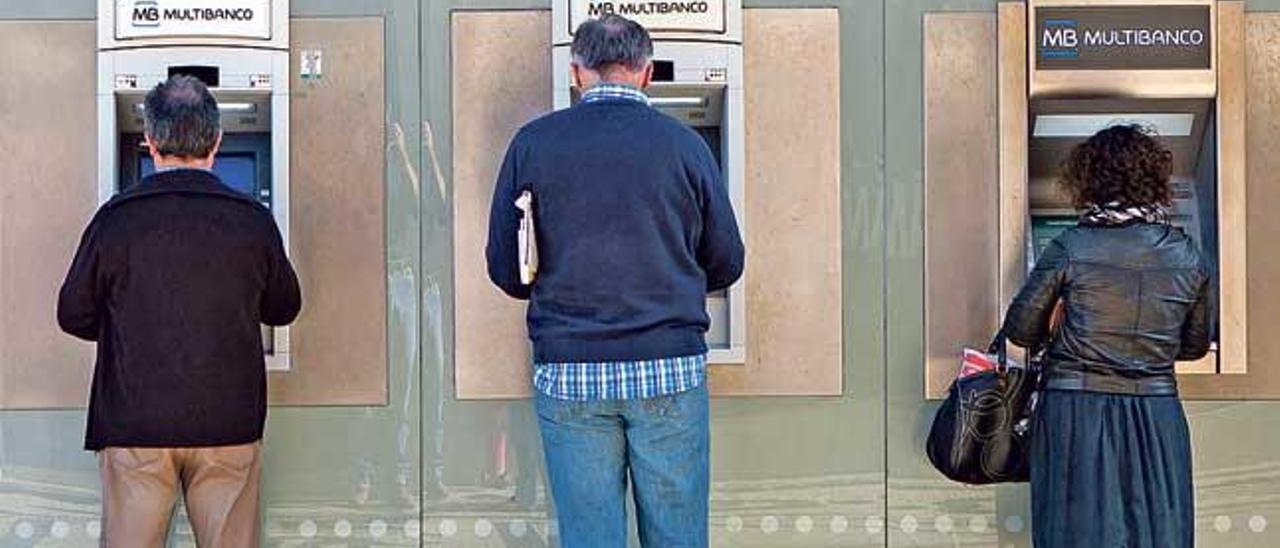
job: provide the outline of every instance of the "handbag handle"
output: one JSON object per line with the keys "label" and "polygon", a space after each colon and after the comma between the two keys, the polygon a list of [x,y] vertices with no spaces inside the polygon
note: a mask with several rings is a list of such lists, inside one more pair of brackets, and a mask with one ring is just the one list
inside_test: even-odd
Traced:
{"label": "handbag handle", "polygon": [[[1065,302],[1060,297],[1055,303],[1050,315],[1049,342],[1027,349],[1028,356],[1032,356],[1049,347],[1049,343],[1059,336],[1066,315]],[[1007,351],[1007,337],[1002,327],[996,334],[987,351],[988,354],[994,354],[997,358],[997,363],[1001,369],[1006,369],[1008,364]]]}
{"label": "handbag handle", "polygon": [[994,354],[997,358],[998,367],[1002,370],[1007,369],[1008,360],[1007,357],[1007,338],[1002,328],[996,334],[987,351],[988,354]]}

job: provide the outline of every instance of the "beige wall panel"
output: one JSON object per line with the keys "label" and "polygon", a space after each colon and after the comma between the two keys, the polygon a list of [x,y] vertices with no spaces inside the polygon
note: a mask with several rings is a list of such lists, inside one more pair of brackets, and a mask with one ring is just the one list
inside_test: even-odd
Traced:
{"label": "beige wall panel", "polygon": [[96,208],[95,24],[91,21],[64,22],[0,21],[0,107],[0,187],[0,408],[83,407],[86,403],[93,362],[93,346],[62,334],[56,323],[55,310],[58,291],[82,231]]}
{"label": "beige wall panel", "polygon": [[1247,198],[1248,184],[1247,117],[1247,95],[1248,91],[1245,35],[1247,31],[1244,2],[1222,0],[1217,4],[1218,54],[1217,146],[1218,204],[1218,250],[1220,263],[1220,343],[1218,355],[1218,368],[1220,373],[1239,374],[1247,372],[1248,356],[1248,286],[1247,261],[1248,239]]}
{"label": "beige wall panel", "polygon": [[1020,289],[1026,275],[1026,243],[1028,236],[1029,184],[1028,69],[1026,20],[1026,5],[1018,2],[1001,2],[998,7],[997,47],[999,144],[999,222],[998,229],[1000,266],[998,315],[1004,311]]}
{"label": "beige wall panel", "polygon": [[840,29],[837,9],[747,9],[744,13],[746,211],[748,348],[746,364],[712,367],[710,385],[714,395],[839,395],[843,392],[840,173]]}
{"label": "beige wall panel", "polygon": [[[551,109],[550,11],[512,11],[508,12],[458,12],[453,15],[452,28],[453,53],[453,121],[455,308],[455,385],[458,398],[510,398],[528,396],[530,381],[530,351],[524,317],[525,303],[508,298],[488,280],[484,251],[487,240],[489,208],[496,177],[507,143],[521,125]],[[495,67],[521,67],[517,70],[495,70]]]}
{"label": "beige wall panel", "polygon": [[270,374],[270,402],[279,405],[375,405],[387,402],[385,188],[384,35],[382,19],[375,18],[293,20],[291,29],[292,67],[298,67],[300,48],[324,50],[324,74],[322,79],[303,80],[292,70],[290,179],[291,253],[303,285],[304,310],[291,331],[292,371]]}
{"label": "beige wall panel", "polygon": [[999,322],[999,221],[998,154],[996,18],[987,13],[928,13],[924,18],[925,168],[926,391],[930,398],[944,395],[956,373],[961,346],[987,346]]}
{"label": "beige wall panel", "polygon": [[1247,317],[1248,363],[1247,374],[1198,375],[1183,377],[1180,381],[1184,396],[1197,399],[1280,399],[1280,287],[1275,282],[1280,279],[1280,248],[1274,244],[1275,235],[1280,233],[1280,219],[1271,208],[1280,201],[1280,185],[1276,185],[1276,173],[1280,172],[1280,157],[1274,153],[1280,146],[1280,88],[1276,84],[1280,79],[1280,13],[1247,13],[1245,17],[1246,113],[1247,126],[1245,131],[1247,231]]}
{"label": "beige wall panel", "polygon": [[[325,49],[326,77],[310,85],[294,80],[292,139],[292,254],[303,281],[306,309],[293,330],[293,372],[272,375],[271,400],[277,404],[380,404],[386,401],[385,302],[385,253],[383,203],[383,44],[381,19],[294,21],[294,44]],[[0,36],[0,71],[15,76],[0,93],[0,121],[25,132],[0,134],[0,150],[7,159],[0,170],[0,298],[0,402],[6,408],[79,407],[85,405],[93,346],[72,341],[58,332],[53,313],[57,289],[83,225],[92,214],[96,201],[95,133],[84,128],[95,127],[95,28],[92,22],[6,22]],[[45,156],[55,149],[65,161],[49,162]]]}
{"label": "beige wall panel", "polygon": [[[749,346],[747,364],[713,367],[711,385],[715,395],[840,394],[842,390],[839,138],[839,31],[837,10],[748,10],[744,16],[747,90],[747,127],[762,129],[747,132],[747,204],[750,283],[747,289]],[[505,297],[487,281],[483,253],[492,188],[505,145],[519,125],[551,109],[550,14],[544,11],[458,12],[453,17],[455,332],[455,379],[459,398],[511,398],[529,395],[529,354],[523,304]],[[526,69],[506,72],[483,70],[499,63]]]}

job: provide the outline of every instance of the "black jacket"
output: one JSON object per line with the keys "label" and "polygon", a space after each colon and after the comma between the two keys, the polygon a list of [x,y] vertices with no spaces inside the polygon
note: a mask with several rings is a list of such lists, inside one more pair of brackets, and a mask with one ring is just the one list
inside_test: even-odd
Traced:
{"label": "black jacket", "polygon": [[1023,347],[1041,347],[1049,337],[1049,322],[1055,303],[1061,297],[1067,310],[1061,330],[1047,348],[1045,364],[1049,371],[1064,370],[1135,379],[1173,378],[1175,360],[1194,360],[1205,356],[1210,346],[1211,279],[1205,261],[1188,236],[1180,229],[1164,224],[1135,223],[1122,226],[1078,226],[1064,232],[1050,243],[1010,307],[1003,327],[1010,340]]}
{"label": "black jacket", "polygon": [[261,437],[266,413],[266,377],[260,324],[287,325],[298,315],[301,301],[299,285],[270,212],[254,200],[226,187],[210,172],[185,169],[155,174],[101,207],[86,230],[59,296],[57,317],[64,332],[98,344],[86,436],[86,449],[95,450],[110,446],[213,446],[253,442]]}

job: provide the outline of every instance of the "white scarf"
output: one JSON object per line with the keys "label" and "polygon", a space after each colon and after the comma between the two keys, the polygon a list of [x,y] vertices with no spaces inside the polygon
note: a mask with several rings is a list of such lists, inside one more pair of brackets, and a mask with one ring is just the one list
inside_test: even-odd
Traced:
{"label": "white scarf", "polygon": [[1104,205],[1092,205],[1082,213],[1080,220],[1081,224],[1097,226],[1119,226],[1137,222],[1156,224],[1163,224],[1169,221],[1168,214],[1162,207],[1155,205],[1122,206],[1119,202],[1111,202]]}

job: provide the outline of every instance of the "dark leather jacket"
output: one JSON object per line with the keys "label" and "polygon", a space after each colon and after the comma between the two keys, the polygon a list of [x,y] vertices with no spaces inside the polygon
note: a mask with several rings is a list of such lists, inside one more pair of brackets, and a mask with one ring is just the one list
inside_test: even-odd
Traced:
{"label": "dark leather jacket", "polygon": [[[1210,346],[1211,283],[1207,265],[1195,245],[1181,229],[1164,224],[1137,222],[1120,226],[1078,226],[1064,232],[1048,245],[1008,310],[1003,329],[1010,341],[1027,348],[1048,346],[1044,362],[1049,380],[1060,377],[1109,377],[1119,384],[1150,379],[1162,382],[1175,391],[1174,360],[1194,360],[1205,356]],[[1050,342],[1049,322],[1057,300],[1062,299],[1067,313],[1059,331]]]}

